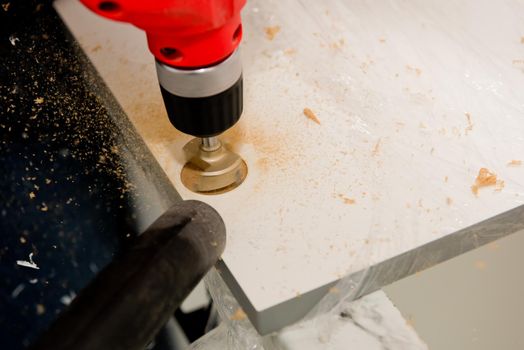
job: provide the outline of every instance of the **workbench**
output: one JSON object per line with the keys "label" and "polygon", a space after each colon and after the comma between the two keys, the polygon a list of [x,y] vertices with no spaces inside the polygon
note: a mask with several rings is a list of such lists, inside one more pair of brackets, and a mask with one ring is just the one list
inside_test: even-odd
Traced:
{"label": "workbench", "polygon": [[58,0],[54,5],[181,196],[207,202],[219,211],[227,226],[227,247],[218,269],[258,331],[263,334],[280,329],[304,316],[341,278],[358,280],[355,299],[394,281],[523,228],[524,124],[521,119],[524,111],[524,3],[513,1],[453,1],[441,2],[394,1],[377,4],[363,1],[249,1],[243,12],[244,39],[242,49],[245,89],[245,108],[242,120],[222,137],[246,160],[249,172],[244,184],[229,193],[212,196],[193,194],[182,185],[179,174],[184,163],[183,146],[191,139],[169,125],[154,72],[154,61],[146,46],[145,35],[135,27],[98,18],[75,0]]}

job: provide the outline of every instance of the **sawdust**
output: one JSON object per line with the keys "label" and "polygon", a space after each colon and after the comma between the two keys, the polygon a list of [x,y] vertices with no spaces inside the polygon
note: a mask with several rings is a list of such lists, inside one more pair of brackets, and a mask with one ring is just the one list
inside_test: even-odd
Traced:
{"label": "sawdust", "polygon": [[236,321],[240,321],[246,319],[247,317],[247,316],[243,310],[243,309],[239,307],[235,312],[232,316],[231,314],[230,320]]}
{"label": "sawdust", "polygon": [[44,102],[44,98],[42,97],[38,97],[34,100],[35,104],[42,104]]}
{"label": "sawdust", "polygon": [[448,205],[452,205],[453,203],[453,199],[451,197],[447,197],[446,200],[446,204]]}
{"label": "sawdust", "polygon": [[473,194],[478,195],[479,188],[491,186],[499,186],[500,189],[504,187],[504,181],[497,181],[497,175],[486,168],[481,168],[478,174],[474,184],[470,187]]}
{"label": "sawdust", "polygon": [[336,287],[332,287],[329,289],[329,293],[335,294],[339,294],[340,292],[340,290]]}
{"label": "sawdust", "polygon": [[221,137],[231,150],[241,155],[240,148],[241,145],[251,145],[259,156],[256,162],[259,169],[266,172],[275,169],[286,171],[293,167],[298,160],[298,155],[294,150],[298,148],[293,146],[295,143],[293,135],[276,130],[270,133],[261,128],[252,127],[252,125],[246,128],[241,120],[237,125],[225,132]]}
{"label": "sawdust", "polygon": [[289,48],[284,50],[284,54],[289,56],[292,55],[296,54],[297,52],[298,51],[294,48]]}
{"label": "sawdust", "polygon": [[477,268],[479,270],[485,270],[486,266],[486,262],[481,260],[476,260],[474,264],[475,268]]}
{"label": "sawdust", "polygon": [[467,135],[469,131],[471,131],[473,129],[473,125],[471,117],[471,114],[467,112],[464,113],[467,119],[467,123],[468,123],[467,127],[465,129],[465,135]]}
{"label": "sawdust", "polygon": [[137,100],[142,101],[133,105],[129,108],[128,115],[133,124],[139,132],[148,145],[155,144],[153,145],[170,143],[177,138],[182,136],[182,133],[176,130],[169,120],[164,106],[159,103],[148,103],[142,102],[147,100],[148,96],[137,96]]}
{"label": "sawdust", "polygon": [[345,44],[345,40],[343,39],[338,39],[340,40],[330,43],[330,48],[334,49],[338,49],[342,48]]}
{"label": "sawdust", "polygon": [[372,156],[374,157],[379,155],[381,146],[381,138],[379,138],[375,144],[375,145],[371,153]]}
{"label": "sawdust", "polygon": [[321,124],[315,113],[309,108],[307,108],[307,107],[303,109],[303,113],[308,119],[313,121],[314,122],[319,125]]}
{"label": "sawdust", "polygon": [[356,200],[345,196],[346,195],[340,194],[338,194],[338,197],[343,200],[344,204],[351,205],[356,203]]}
{"label": "sawdust", "polygon": [[102,46],[99,44],[95,45],[93,48],[92,47],[90,51],[93,52],[97,52],[102,49]]}
{"label": "sawdust", "polygon": [[510,167],[517,167],[522,165],[522,161],[520,160],[510,160],[512,161],[508,162],[507,166]]}
{"label": "sawdust", "polygon": [[46,310],[44,305],[42,304],[36,304],[36,311],[37,315],[42,315],[44,314]]}
{"label": "sawdust", "polygon": [[520,43],[523,44],[524,44],[524,35],[522,38],[521,36]]}
{"label": "sawdust", "polygon": [[265,30],[266,38],[271,41],[272,40],[274,39],[276,35],[280,32],[281,28],[277,25],[278,26],[270,26],[265,28]]}
{"label": "sawdust", "polygon": [[411,65],[406,65],[406,70],[409,72],[414,72],[418,78],[420,75],[421,77],[422,71],[420,68],[409,66]]}

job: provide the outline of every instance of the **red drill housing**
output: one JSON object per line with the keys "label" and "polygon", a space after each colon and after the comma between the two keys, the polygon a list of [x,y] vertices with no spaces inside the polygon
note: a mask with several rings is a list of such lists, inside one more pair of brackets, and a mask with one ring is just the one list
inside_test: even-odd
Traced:
{"label": "red drill housing", "polygon": [[246,0],[154,0],[150,1],[138,0],[80,0],[83,4],[96,13],[107,18],[130,23],[144,30],[147,36],[149,49],[157,60],[170,66],[191,69],[215,65],[230,56],[238,46],[242,37],[242,29],[240,11],[245,4]]}

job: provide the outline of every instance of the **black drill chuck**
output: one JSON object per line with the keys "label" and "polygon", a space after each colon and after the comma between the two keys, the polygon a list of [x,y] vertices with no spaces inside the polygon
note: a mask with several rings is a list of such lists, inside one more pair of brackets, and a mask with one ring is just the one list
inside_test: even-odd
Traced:
{"label": "black drill chuck", "polygon": [[162,95],[170,121],[180,131],[200,138],[216,136],[233,126],[240,118],[243,108],[243,90],[242,69],[240,55],[237,50],[224,60],[211,66],[191,69],[168,66],[157,61],[156,67]]}
{"label": "black drill chuck", "polygon": [[203,97],[188,97],[178,96],[173,94],[160,85],[161,91],[169,119],[175,128],[184,133],[199,137],[209,137],[218,135],[230,128],[239,120],[243,109],[243,80],[241,75],[235,83],[224,91],[215,95]]}

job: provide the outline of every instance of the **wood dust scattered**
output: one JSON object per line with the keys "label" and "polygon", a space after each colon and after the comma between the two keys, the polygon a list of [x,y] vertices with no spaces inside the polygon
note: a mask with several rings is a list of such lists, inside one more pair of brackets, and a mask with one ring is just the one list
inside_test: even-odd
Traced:
{"label": "wood dust scattered", "polygon": [[481,168],[476,179],[475,178],[475,183],[471,186],[471,190],[473,194],[478,195],[479,188],[490,186],[500,186],[504,187],[504,181],[497,181],[497,175],[486,168]]}
{"label": "wood dust scattered", "polygon": [[34,199],[36,196],[34,192],[30,192],[29,194],[29,198],[32,199]]}
{"label": "wood dust scattered", "polygon": [[446,182],[447,184],[448,180],[448,176],[445,176],[444,178],[444,182]]}
{"label": "wood dust scattered", "polygon": [[43,315],[45,312],[45,306],[42,304],[36,304],[36,311],[37,315]]}
{"label": "wood dust scattered", "polygon": [[339,294],[340,292],[340,290],[336,287],[332,287],[329,289],[329,293],[335,294]]}
{"label": "wood dust scattered", "polygon": [[[148,144],[160,144],[174,141],[176,138],[181,136],[181,133],[176,130],[169,121],[165,108],[161,103],[145,103],[141,102],[130,107],[128,114],[132,122],[141,135]],[[147,100],[148,96],[144,96],[141,101]]]}
{"label": "wood dust scattered", "polygon": [[285,49],[284,52],[285,55],[293,55],[298,51],[294,48],[287,48],[289,49]]}
{"label": "wood dust scattered", "polygon": [[343,200],[344,204],[346,204],[351,205],[356,203],[356,200],[345,196],[346,195],[340,194],[338,194],[338,197]]}
{"label": "wood dust scattered", "polygon": [[507,165],[507,166],[512,167],[517,167],[522,165],[522,161],[520,160],[511,160]]}
{"label": "wood dust scattered", "polygon": [[493,242],[492,242],[487,245],[487,249],[491,251],[495,251],[499,249],[500,247],[499,243],[495,241]]}
{"label": "wood dust scattered", "polygon": [[486,262],[485,262],[481,260],[476,260],[474,264],[475,268],[479,269],[480,270],[485,270],[486,266]]}
{"label": "wood dust scattered", "polygon": [[321,124],[315,113],[309,108],[305,107],[307,108],[304,108],[303,113],[306,117],[314,122],[319,125]]}
{"label": "wood dust scattered", "polygon": [[20,243],[25,244],[27,241],[28,240],[24,237],[22,236],[21,235],[19,239]]}
{"label": "wood dust scattered", "polygon": [[413,327],[415,323],[413,315],[408,315],[406,318],[406,325],[410,327]]}
{"label": "wood dust scattered", "polygon": [[9,2],[7,3],[3,3],[2,6],[3,9],[6,13],[8,11],[11,4]]}
{"label": "wood dust scattered", "polygon": [[379,42],[381,43],[385,43],[386,41],[386,39],[384,38],[379,38]]}
{"label": "wood dust scattered", "polygon": [[409,65],[406,65],[406,70],[408,70],[408,72],[413,72],[415,73],[417,77],[421,75],[422,74],[422,70],[419,68],[413,67]]}
{"label": "wood dust scattered", "polygon": [[279,33],[281,28],[277,25],[278,26],[274,26],[266,27],[265,30],[266,38],[269,40],[273,40],[278,33]]}
{"label": "wood dust scattered", "polygon": [[453,203],[453,201],[451,197],[447,197],[446,200],[447,205],[452,205]]}
{"label": "wood dust scattered", "polygon": [[102,49],[102,46],[99,44],[96,45],[89,51],[93,52],[97,52]]}
{"label": "wood dust scattered", "polygon": [[38,97],[33,101],[37,104],[42,104],[44,102],[44,98],[42,97]]}
{"label": "wood dust scattered", "polygon": [[303,160],[296,151],[296,147],[291,146],[295,143],[293,134],[289,134],[276,130],[270,134],[261,128],[246,127],[245,129],[241,121],[239,124],[224,133],[221,138],[233,152],[239,153],[239,146],[243,144],[247,144],[251,145],[259,156],[256,164],[261,171],[280,170],[286,170],[294,166],[295,163]]}
{"label": "wood dust scattered", "polygon": [[329,46],[333,49],[339,49],[346,44],[344,39],[339,39],[338,41],[332,42]]}
{"label": "wood dust scattered", "polygon": [[381,138],[379,138],[376,143],[372,151],[371,155],[374,156],[378,156],[380,152],[381,144]]}
{"label": "wood dust scattered", "polygon": [[520,43],[523,44],[524,44],[524,35],[522,38],[521,36]]}
{"label": "wood dust scattered", "polygon": [[242,308],[239,307],[235,312],[230,318],[230,320],[237,321],[243,320],[246,319],[247,315],[245,313]]}
{"label": "wood dust scattered", "polygon": [[469,131],[471,131],[473,129],[473,125],[470,113],[466,112],[467,113],[464,113],[467,119],[467,123],[468,123],[467,127],[465,129],[465,135],[467,135]]}

